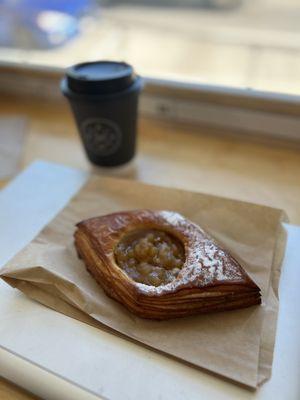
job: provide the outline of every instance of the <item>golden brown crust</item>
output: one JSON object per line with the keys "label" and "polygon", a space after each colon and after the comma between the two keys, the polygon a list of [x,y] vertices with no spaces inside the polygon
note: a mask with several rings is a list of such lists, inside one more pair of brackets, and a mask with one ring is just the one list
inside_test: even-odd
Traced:
{"label": "golden brown crust", "polygon": [[[132,312],[143,318],[165,319],[205,312],[220,311],[246,307],[261,303],[260,290],[234,258],[198,226],[175,212],[165,211],[135,210],[136,211],[121,212],[93,218],[80,222],[75,233],[75,244],[78,254],[83,260],[88,270],[105,291],[108,296],[120,302]],[[165,231],[179,239],[183,244],[185,251],[185,263],[177,278],[167,284],[155,287],[133,281],[117,264],[114,255],[114,248],[122,238],[130,232],[139,229],[157,229]]]}

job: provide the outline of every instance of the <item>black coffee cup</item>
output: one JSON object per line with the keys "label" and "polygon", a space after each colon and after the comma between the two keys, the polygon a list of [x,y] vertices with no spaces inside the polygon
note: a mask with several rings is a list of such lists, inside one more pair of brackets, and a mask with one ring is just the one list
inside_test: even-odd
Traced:
{"label": "black coffee cup", "polygon": [[61,91],[69,100],[86,153],[91,162],[100,166],[116,166],[126,163],[132,159],[135,153],[138,99],[142,84],[141,78],[135,74],[132,67],[124,62],[100,61],[77,64],[66,70],[66,74],[61,83]]}

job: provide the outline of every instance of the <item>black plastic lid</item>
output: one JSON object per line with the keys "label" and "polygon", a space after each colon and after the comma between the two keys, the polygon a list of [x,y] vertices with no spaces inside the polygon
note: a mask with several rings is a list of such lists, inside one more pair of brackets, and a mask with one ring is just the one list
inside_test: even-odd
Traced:
{"label": "black plastic lid", "polygon": [[125,62],[103,61],[98,61],[94,62],[88,62],[75,65],[69,68],[66,73],[67,83],[69,90],[81,94],[110,94],[123,91],[130,87],[135,81],[136,77],[132,67]]}

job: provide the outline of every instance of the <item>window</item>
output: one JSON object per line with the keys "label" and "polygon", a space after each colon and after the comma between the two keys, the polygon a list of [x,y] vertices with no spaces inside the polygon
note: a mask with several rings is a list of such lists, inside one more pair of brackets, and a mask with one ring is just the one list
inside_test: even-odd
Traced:
{"label": "window", "polygon": [[241,88],[250,87],[255,89],[296,94],[300,94],[300,2],[296,0],[110,0],[103,1],[75,0],[71,2],[55,0],[28,0],[18,1],[0,0],[0,60],[5,61],[62,67],[81,61],[100,59],[124,60],[133,64],[138,72],[147,76],[165,78],[178,81],[207,83]]}

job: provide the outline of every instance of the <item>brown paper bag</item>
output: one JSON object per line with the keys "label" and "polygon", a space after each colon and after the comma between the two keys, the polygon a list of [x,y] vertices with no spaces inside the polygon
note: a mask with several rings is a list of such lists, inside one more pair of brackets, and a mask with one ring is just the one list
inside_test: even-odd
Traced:
{"label": "brown paper bag", "polygon": [[[23,250],[11,260],[1,272],[2,278],[11,285],[20,289],[29,296],[58,311],[103,329],[111,328],[112,332],[124,335],[131,339],[197,367],[201,367],[235,381],[254,388],[270,377],[278,307],[278,282],[285,243],[285,234],[281,223],[285,214],[278,209],[191,192],[165,188],[130,181],[97,177],[93,176],[79,193],[59,215]],[[177,211],[203,227],[234,255],[262,290],[263,305],[227,312],[209,314],[165,321],[154,321],[141,319],[128,312],[124,307],[106,296],[100,287],[86,271],[82,261],[78,259],[73,243],[73,235],[76,223],[83,219],[112,212],[137,208],[166,209]]]}

